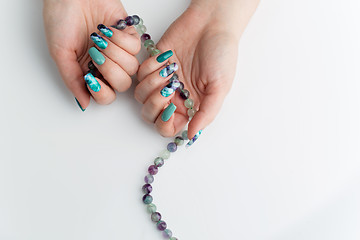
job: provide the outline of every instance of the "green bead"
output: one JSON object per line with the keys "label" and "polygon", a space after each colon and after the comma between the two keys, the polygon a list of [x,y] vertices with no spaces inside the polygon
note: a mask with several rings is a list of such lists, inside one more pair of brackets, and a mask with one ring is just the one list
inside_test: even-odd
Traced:
{"label": "green bead", "polygon": [[138,25],[143,25],[143,20],[144,19],[140,18],[140,21]]}
{"label": "green bead", "polygon": [[158,49],[154,49],[150,54],[152,56],[154,56],[162,52]]}
{"label": "green bead", "polygon": [[152,45],[151,45],[147,47],[147,50],[150,55],[152,51],[156,50],[156,47]]}
{"label": "green bead", "polygon": [[166,149],[164,150],[160,153],[160,157],[164,159],[169,159],[170,157],[170,152]]}
{"label": "green bead", "polygon": [[181,137],[176,137],[174,141],[177,146],[180,146],[184,144],[184,139]]}
{"label": "green bead", "polygon": [[156,167],[160,167],[164,165],[164,159],[160,157],[158,157],[154,160],[154,164]]}
{"label": "green bead", "polygon": [[145,48],[149,47],[150,46],[155,46],[155,44],[153,40],[149,39],[147,40],[143,43]]}
{"label": "green bead", "polygon": [[188,116],[191,118],[195,115],[196,111],[194,109],[190,108],[189,108],[187,112]]}
{"label": "green bead", "polygon": [[178,240],[178,238],[174,237],[172,237],[168,240]]}
{"label": "green bead", "polygon": [[188,98],[187,101],[186,99],[184,103],[185,107],[186,107],[190,109],[191,108],[194,106],[194,101],[192,99]]}
{"label": "green bead", "polygon": [[155,204],[151,203],[147,205],[147,210],[149,213],[153,213],[156,212],[157,208]]}
{"label": "green bead", "polygon": [[188,139],[187,133],[189,132],[186,130],[185,129],[182,133],[182,137],[185,139]]}

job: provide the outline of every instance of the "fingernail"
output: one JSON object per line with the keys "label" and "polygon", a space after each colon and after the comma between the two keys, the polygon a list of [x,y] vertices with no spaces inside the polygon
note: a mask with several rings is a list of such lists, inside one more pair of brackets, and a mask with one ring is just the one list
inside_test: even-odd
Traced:
{"label": "fingernail", "polygon": [[172,80],[172,81],[167,84],[169,85],[167,85],[162,89],[160,93],[161,93],[162,96],[167,97],[169,96],[176,91],[176,90],[180,85],[180,81],[178,80]]}
{"label": "fingernail", "polygon": [[92,33],[90,36],[91,39],[99,48],[104,49],[108,46],[108,44],[106,40],[96,33]]}
{"label": "fingernail", "polygon": [[99,92],[101,88],[101,86],[94,76],[90,73],[87,73],[84,77],[85,81],[88,85],[92,91],[97,92]]}
{"label": "fingernail", "polygon": [[170,104],[163,112],[161,117],[162,121],[167,122],[171,117],[175,111],[176,110],[176,106],[172,103],[170,103]]}
{"label": "fingernail", "polygon": [[174,72],[178,70],[178,65],[175,63],[171,63],[173,64],[168,65],[163,69],[160,71],[160,76],[165,78],[170,75]]}
{"label": "fingernail", "polygon": [[86,109],[83,109],[80,103],[79,102],[75,96],[75,99],[80,109],[84,112]]}
{"label": "fingernail", "polygon": [[113,35],[113,31],[111,30],[103,24],[99,24],[97,27],[99,31],[105,35],[106,37],[111,38]]}
{"label": "fingernail", "polygon": [[196,133],[194,137],[187,143],[186,148],[190,147],[192,144],[193,146],[193,144],[200,136],[202,132],[202,130],[201,130],[197,133]]}
{"label": "fingernail", "polygon": [[90,57],[93,59],[96,64],[101,65],[105,62],[105,58],[95,47],[91,47],[89,50]]}
{"label": "fingernail", "polygon": [[171,50],[169,50],[159,55],[156,59],[159,63],[161,63],[168,59],[172,56],[173,56],[173,51]]}

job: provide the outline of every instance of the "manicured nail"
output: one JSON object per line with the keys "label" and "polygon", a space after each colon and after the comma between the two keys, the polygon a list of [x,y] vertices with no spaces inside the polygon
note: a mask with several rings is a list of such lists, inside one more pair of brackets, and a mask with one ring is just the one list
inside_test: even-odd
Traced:
{"label": "manicured nail", "polygon": [[90,37],[92,40],[99,48],[104,49],[108,46],[108,44],[106,40],[96,33],[92,33],[90,36]]}
{"label": "manicured nail", "polygon": [[113,31],[111,30],[103,24],[99,24],[97,27],[99,31],[105,35],[106,37],[111,38],[113,35]]}
{"label": "manicured nail", "polygon": [[167,122],[171,117],[175,111],[176,110],[176,106],[172,103],[170,103],[170,104],[163,112],[161,117],[162,121]]}
{"label": "manicured nail", "polygon": [[173,64],[168,65],[163,69],[160,71],[160,76],[165,78],[170,75],[174,72],[178,70],[178,65],[175,63],[171,63]]}
{"label": "manicured nail", "polygon": [[172,56],[173,56],[173,51],[171,50],[169,50],[159,55],[156,59],[159,63],[161,63],[168,59]]}
{"label": "manicured nail", "polygon": [[192,144],[193,146],[193,144],[200,136],[202,132],[202,130],[201,130],[197,133],[196,133],[194,137],[187,143],[186,148],[190,147]]}
{"label": "manicured nail", "polygon": [[93,59],[96,64],[101,65],[105,62],[105,58],[95,47],[91,47],[89,50],[90,57]]}
{"label": "manicured nail", "polygon": [[87,73],[84,77],[85,81],[88,85],[92,91],[97,92],[99,92],[101,88],[101,86],[94,76],[90,73]]}
{"label": "manicured nail", "polygon": [[80,109],[84,112],[86,109],[83,109],[80,103],[79,102],[75,96],[75,99]]}
{"label": "manicured nail", "polygon": [[166,85],[161,91],[162,92],[160,92],[162,96],[167,97],[174,93],[178,87],[180,87],[181,84],[179,80],[173,79],[175,80],[173,80]]}

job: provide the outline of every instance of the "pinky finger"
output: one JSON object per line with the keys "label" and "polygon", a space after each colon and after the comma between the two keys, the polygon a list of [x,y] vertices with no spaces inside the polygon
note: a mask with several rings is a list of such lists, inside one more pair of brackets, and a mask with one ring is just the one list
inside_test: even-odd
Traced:
{"label": "pinky finger", "polygon": [[84,77],[86,83],[89,91],[94,99],[98,104],[105,105],[112,103],[116,98],[116,95],[113,89],[106,84],[101,80],[98,78],[93,76],[91,73],[87,73]]}

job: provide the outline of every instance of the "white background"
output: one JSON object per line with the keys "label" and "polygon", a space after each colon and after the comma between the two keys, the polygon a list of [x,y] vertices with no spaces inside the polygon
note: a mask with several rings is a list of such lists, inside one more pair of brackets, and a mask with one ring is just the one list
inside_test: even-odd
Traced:
{"label": "white background", "polygon": [[[360,53],[360,2],[356,0],[337,1],[333,0],[274,0],[262,2],[241,40],[236,80],[215,122],[205,130],[199,141],[189,150],[182,149],[169,160],[156,177],[154,199],[170,228],[179,239],[314,240],[351,240],[360,239]],[[0,240],[34,240],[163,239],[149,219],[141,200],[141,188],[147,167],[169,140],[159,136],[152,126],[142,122],[140,115],[140,106],[133,98],[133,89],[123,94],[110,106],[99,106],[93,103],[83,114],[78,108],[70,92],[65,88],[47,51],[41,15],[42,5],[40,1],[0,1],[2,30],[0,60],[1,75],[0,112]],[[123,2],[129,13],[142,16],[151,35],[158,40],[169,25],[186,7],[189,2],[156,0],[148,1],[128,0]]]}

